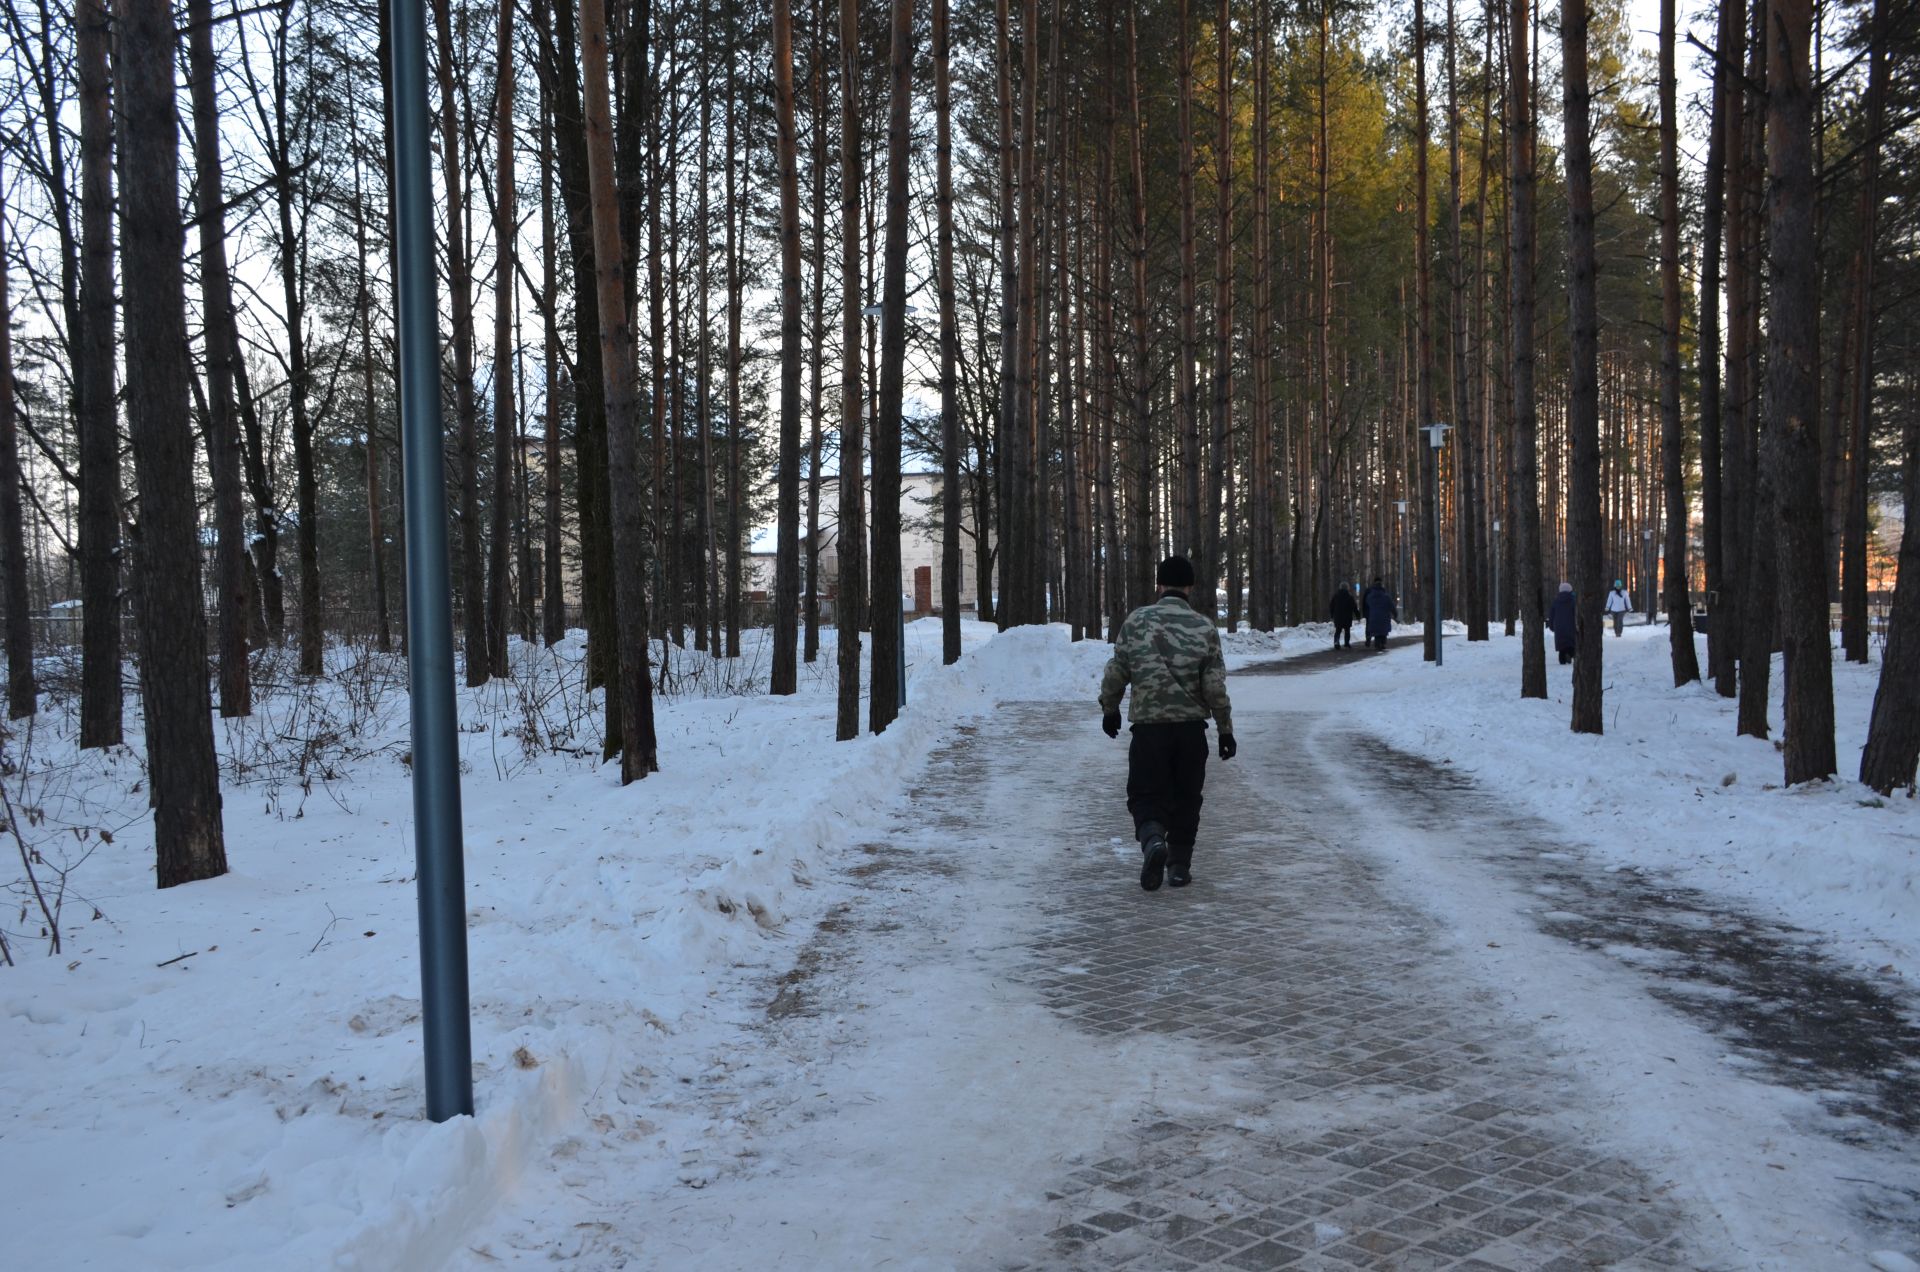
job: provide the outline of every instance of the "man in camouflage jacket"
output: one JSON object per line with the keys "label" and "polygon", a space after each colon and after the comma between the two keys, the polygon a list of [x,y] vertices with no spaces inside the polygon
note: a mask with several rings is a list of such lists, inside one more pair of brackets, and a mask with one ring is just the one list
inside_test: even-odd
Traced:
{"label": "man in camouflage jacket", "polygon": [[1164,874],[1174,888],[1189,884],[1208,753],[1206,725],[1210,716],[1219,728],[1218,754],[1224,762],[1236,754],[1220,637],[1212,621],[1191,608],[1186,598],[1195,578],[1191,562],[1176,555],[1161,563],[1157,571],[1158,601],[1135,610],[1123,623],[1103,678],[1099,697],[1106,735],[1117,738],[1121,725],[1120,702],[1131,684],[1128,802],[1144,857],[1140,883],[1147,891],[1159,888]]}

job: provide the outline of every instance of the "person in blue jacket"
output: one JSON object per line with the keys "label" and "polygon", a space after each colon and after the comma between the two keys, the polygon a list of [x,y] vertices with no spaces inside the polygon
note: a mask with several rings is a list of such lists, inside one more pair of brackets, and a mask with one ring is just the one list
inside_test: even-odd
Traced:
{"label": "person in blue jacket", "polygon": [[1361,609],[1365,617],[1367,644],[1373,649],[1384,651],[1393,622],[1397,619],[1397,611],[1392,595],[1384,588],[1382,577],[1376,576],[1361,600]]}
{"label": "person in blue jacket", "polygon": [[1574,593],[1571,583],[1563,581],[1550,609],[1548,623],[1554,634],[1554,643],[1560,665],[1570,664],[1574,659],[1577,645],[1577,618]]}

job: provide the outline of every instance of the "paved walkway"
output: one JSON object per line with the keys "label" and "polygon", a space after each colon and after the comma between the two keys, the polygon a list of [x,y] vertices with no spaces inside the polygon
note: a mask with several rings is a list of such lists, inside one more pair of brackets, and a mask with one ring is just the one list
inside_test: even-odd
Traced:
{"label": "paved walkway", "polygon": [[[1125,757],[1083,704],[1012,704],[934,757],[904,821],[853,870],[859,886],[817,929],[732,1053],[676,1083],[633,1074],[633,1101],[650,1119],[704,1119],[714,1133],[682,1152],[677,1184],[624,1174],[618,1132],[563,1145],[572,1197],[528,1211],[469,1266],[555,1260],[581,1267],[1193,1268],[1551,1272],[1585,1269],[1858,1268],[1875,1248],[1920,1254],[1913,1006],[1827,965],[1794,934],[1715,909],[1707,899],[1585,865],[1543,826],[1502,815],[1464,779],[1366,740],[1342,701],[1338,677],[1259,681],[1259,671],[1304,675],[1378,654],[1323,651],[1235,678],[1241,758],[1211,767],[1193,887],[1143,894],[1119,792]],[[1740,1246],[1725,1218],[1676,1199],[1668,1173],[1606,1133],[1607,1101],[1509,1002],[1464,972],[1457,940],[1379,856],[1357,849],[1379,798],[1447,830],[1420,848],[1453,853],[1490,883],[1554,896],[1533,919],[1569,959],[1600,965],[1653,1015],[1674,1004],[1772,1080],[1819,1092],[1837,1127],[1877,1164],[1846,1187],[1858,1242],[1825,1255],[1776,1257]]]}

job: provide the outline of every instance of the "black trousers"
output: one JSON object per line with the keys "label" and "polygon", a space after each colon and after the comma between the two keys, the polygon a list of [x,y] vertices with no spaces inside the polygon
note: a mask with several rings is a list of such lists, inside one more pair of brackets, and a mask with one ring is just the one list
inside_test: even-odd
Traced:
{"label": "black trousers", "polygon": [[1353,620],[1349,619],[1344,621],[1334,618],[1334,644],[1336,648],[1341,647],[1344,640],[1345,646],[1350,648]]}
{"label": "black trousers", "polygon": [[1157,822],[1166,830],[1170,865],[1190,864],[1197,833],[1209,747],[1207,729],[1204,721],[1173,723],[1134,723],[1129,754],[1128,809],[1134,820],[1137,834],[1147,822]]}

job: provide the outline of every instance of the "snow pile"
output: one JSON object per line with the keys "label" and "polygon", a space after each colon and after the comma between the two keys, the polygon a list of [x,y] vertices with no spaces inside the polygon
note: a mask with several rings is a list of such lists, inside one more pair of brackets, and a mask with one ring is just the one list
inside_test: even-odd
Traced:
{"label": "snow pile", "polygon": [[[281,1267],[435,1267],[565,1128],[647,1095],[756,1002],[751,995],[843,891],[837,874],[851,847],[880,835],[923,761],[962,721],[1010,699],[1093,698],[1105,645],[1069,645],[1065,629],[966,627],[968,657],[942,668],[938,620],[908,625],[909,705],[887,733],[835,745],[832,632],[794,697],[747,696],[767,666],[760,632],[732,665],[676,650],[668,671],[684,691],[657,707],[662,772],[624,789],[598,757],[599,695],[585,695],[577,637],[550,651],[516,648],[516,679],[460,692],[477,1118],[433,1126],[421,1119],[417,946],[405,699],[376,658],[338,665],[323,685],[264,695],[253,723],[221,727],[229,876],[165,892],[152,890],[152,840],[136,751],[77,753],[70,720],[41,727],[34,743],[63,818],[114,830],[75,871],[60,958],[17,942],[18,968],[0,970],[0,1011],[11,1045],[0,1083],[0,1195],[33,1199],[0,1234],[0,1265],[257,1269],[266,1250]],[[305,738],[291,757],[276,735]]]}

